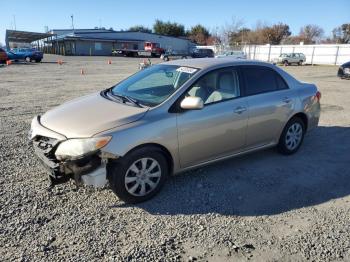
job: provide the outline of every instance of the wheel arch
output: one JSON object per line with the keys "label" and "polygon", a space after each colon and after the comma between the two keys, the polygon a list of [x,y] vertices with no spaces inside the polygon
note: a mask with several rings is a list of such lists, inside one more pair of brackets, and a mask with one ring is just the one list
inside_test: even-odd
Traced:
{"label": "wheel arch", "polygon": [[307,131],[308,127],[308,119],[307,115],[303,112],[300,112],[293,114],[284,125],[282,129],[279,131],[278,140],[280,139],[284,129],[285,129],[286,126],[288,122],[292,119],[296,117],[301,119],[303,122],[305,126],[305,132]]}
{"label": "wheel arch", "polygon": [[172,174],[174,170],[174,160],[169,150],[164,146],[160,144],[154,143],[144,143],[146,144],[141,144],[129,150],[125,155],[127,155],[133,152],[142,148],[149,148],[154,150],[159,151],[163,153],[167,161],[169,169],[169,174]]}
{"label": "wheel arch", "polygon": [[303,112],[298,112],[300,113],[297,113],[290,117],[291,118],[287,121],[289,121],[293,118],[296,117],[300,118],[303,122],[305,126],[305,131],[307,131],[308,127],[308,119],[307,115]]}

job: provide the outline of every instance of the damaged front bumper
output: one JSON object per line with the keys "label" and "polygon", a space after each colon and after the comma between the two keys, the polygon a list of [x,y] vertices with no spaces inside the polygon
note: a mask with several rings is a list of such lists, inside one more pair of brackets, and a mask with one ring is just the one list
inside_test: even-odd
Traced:
{"label": "damaged front bumper", "polygon": [[[76,185],[80,185],[83,183],[88,185],[92,185],[97,187],[101,187],[107,184],[106,166],[108,162],[108,158],[99,150],[75,159],[61,161],[56,158],[55,152],[59,144],[65,140],[55,134],[50,134],[51,130],[40,130],[46,132],[45,135],[40,135],[45,132],[34,133],[37,129],[33,130],[33,122],[32,125],[32,129],[30,135],[30,141],[33,145],[35,153],[38,157],[47,171],[48,171],[49,178],[52,187],[58,184],[66,183],[72,178],[76,183]],[[40,124],[39,119],[33,119],[34,125],[39,127],[41,129],[45,128]]]}
{"label": "damaged front bumper", "polygon": [[54,139],[41,137],[33,141],[35,153],[39,158],[48,172],[50,180],[52,186],[59,184],[65,183],[72,179],[79,185],[82,183],[99,187],[103,186],[107,184],[106,173],[106,163],[101,157],[100,151],[77,159],[72,160],[60,161],[56,159],[53,152],[56,145]]}

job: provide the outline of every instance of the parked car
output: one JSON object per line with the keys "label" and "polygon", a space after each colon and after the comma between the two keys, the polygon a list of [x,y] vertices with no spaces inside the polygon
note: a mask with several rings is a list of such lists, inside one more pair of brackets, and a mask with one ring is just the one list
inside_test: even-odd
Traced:
{"label": "parked car", "polygon": [[123,81],[108,89],[79,98],[59,106],[32,120],[29,137],[32,142],[36,153],[48,170],[52,184],[63,183],[72,178],[78,183],[105,185],[108,181],[111,188],[119,198],[129,203],[136,203],[150,199],[160,190],[169,175],[177,173],[231,157],[275,146],[283,154],[289,155],[297,152],[303,141],[305,133],[315,128],[318,124],[320,113],[320,93],[314,84],[300,82],[280,68],[268,63],[244,60],[228,59],[204,59],[175,60],[155,65],[140,71]]}
{"label": "parked car", "polygon": [[222,53],[215,56],[217,58],[224,58],[228,57],[238,59],[245,59],[247,58],[246,54],[242,51],[239,51],[235,50],[233,51],[226,51]]}
{"label": "parked car", "polygon": [[174,60],[179,59],[187,59],[192,57],[192,54],[186,53],[181,53],[174,51],[167,51],[161,55],[160,58],[161,59],[164,61]]}
{"label": "parked car", "polygon": [[5,50],[1,48],[0,49],[0,63],[6,63],[6,62],[8,59],[8,57]]}
{"label": "parked car", "polygon": [[192,50],[188,53],[181,53],[174,51],[167,51],[160,56],[160,58],[164,61],[174,60],[179,59],[200,58],[210,58],[214,57],[214,52],[212,49],[208,48],[200,48]]}
{"label": "parked car", "polygon": [[208,48],[197,48],[195,49],[194,49],[191,55],[192,58],[210,58],[214,57],[214,51],[212,49]]}
{"label": "parked car", "polygon": [[43,52],[39,51],[35,50],[37,49],[27,48],[14,48],[16,49],[11,49],[11,51],[7,51],[8,58],[11,60],[19,61],[20,60],[24,60],[28,62],[33,62],[31,61],[40,62],[43,58]]}
{"label": "parked car", "polygon": [[338,74],[337,73],[338,77],[339,77],[343,79],[350,79],[350,61],[348,62],[343,64],[339,67]]}
{"label": "parked car", "polygon": [[279,57],[273,60],[274,63],[277,64],[284,64],[285,66],[293,64],[303,65],[301,64],[305,63],[306,59],[305,55],[302,53],[282,53]]}

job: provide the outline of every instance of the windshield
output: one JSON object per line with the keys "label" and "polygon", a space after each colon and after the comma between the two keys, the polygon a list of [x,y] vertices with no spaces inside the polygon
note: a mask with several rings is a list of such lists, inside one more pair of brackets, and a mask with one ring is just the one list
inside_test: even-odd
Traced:
{"label": "windshield", "polygon": [[111,90],[111,94],[117,96],[126,96],[134,100],[140,105],[155,106],[163,102],[197,72],[199,69],[172,65],[154,65],[133,75],[115,86]]}

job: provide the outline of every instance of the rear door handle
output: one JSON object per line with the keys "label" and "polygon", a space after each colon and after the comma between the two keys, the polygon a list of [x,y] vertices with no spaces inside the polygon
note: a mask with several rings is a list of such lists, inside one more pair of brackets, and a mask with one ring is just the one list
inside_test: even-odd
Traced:
{"label": "rear door handle", "polygon": [[291,102],[293,100],[291,98],[287,97],[286,97],[282,99],[283,102],[287,104]]}
{"label": "rear door handle", "polygon": [[239,114],[241,114],[247,110],[246,107],[238,106],[240,107],[235,108],[234,113]]}

